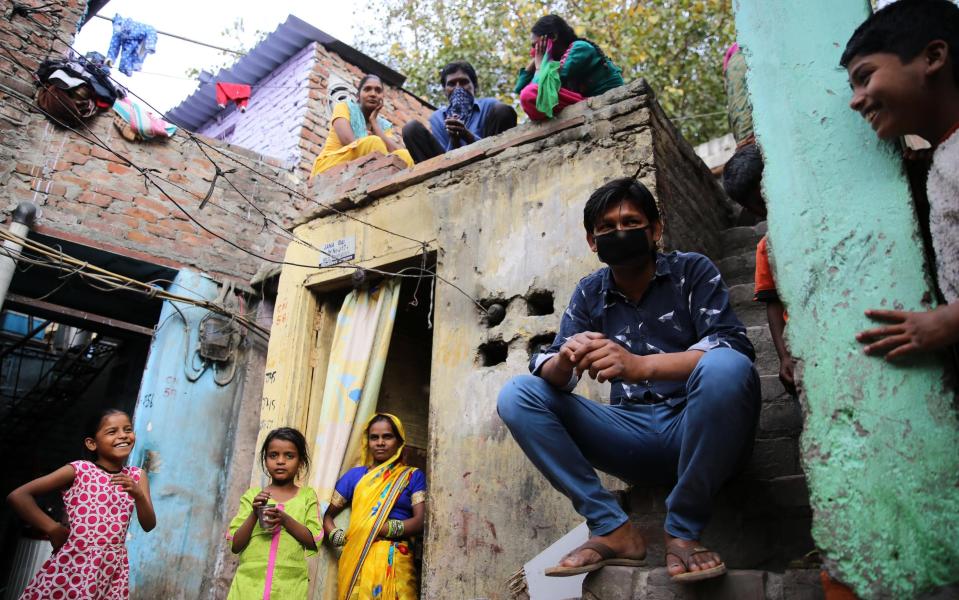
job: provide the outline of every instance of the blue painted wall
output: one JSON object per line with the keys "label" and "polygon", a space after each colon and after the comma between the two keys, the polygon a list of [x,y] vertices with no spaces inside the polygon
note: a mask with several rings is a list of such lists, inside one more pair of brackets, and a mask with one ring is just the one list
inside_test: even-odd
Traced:
{"label": "blue painted wall", "polygon": [[[193,599],[208,596],[202,590],[204,577],[211,574],[218,549],[225,543],[222,528],[225,482],[242,384],[242,370],[228,386],[219,386],[214,382],[212,369],[200,374],[184,356],[194,357],[200,319],[208,312],[204,309],[176,303],[188,323],[188,329],[172,303],[166,302],[161,313],[159,330],[152,343],[135,414],[136,445],[130,464],[148,465],[151,491],[157,515],[157,528],[146,534],[134,523],[128,543],[131,567],[132,598]],[[176,294],[210,300],[217,297],[220,287],[212,280],[196,272],[180,271],[171,290]]]}

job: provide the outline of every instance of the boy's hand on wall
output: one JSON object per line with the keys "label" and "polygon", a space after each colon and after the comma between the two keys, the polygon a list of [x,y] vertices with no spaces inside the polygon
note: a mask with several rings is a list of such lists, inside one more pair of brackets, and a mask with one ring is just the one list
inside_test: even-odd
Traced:
{"label": "boy's hand on wall", "polygon": [[859,332],[856,340],[866,345],[864,352],[869,355],[885,355],[886,360],[892,360],[920,352],[927,352],[948,346],[959,341],[959,304],[941,306],[929,312],[915,312],[891,310],[867,310],[865,314],[871,319],[891,324]]}
{"label": "boy's hand on wall", "polygon": [[788,393],[795,396],[797,394],[797,390],[795,380],[795,360],[790,354],[780,361],[779,379]]}

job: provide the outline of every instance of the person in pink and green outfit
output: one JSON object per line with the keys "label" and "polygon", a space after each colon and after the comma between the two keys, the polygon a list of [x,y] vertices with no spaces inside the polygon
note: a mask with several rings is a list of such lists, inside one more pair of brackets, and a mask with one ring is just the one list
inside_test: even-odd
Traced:
{"label": "person in pink and green outfit", "polygon": [[538,121],[552,118],[565,107],[624,85],[622,70],[611,61],[597,44],[577,36],[572,27],[559,16],[548,15],[539,19],[532,27],[531,59],[529,64],[521,70],[514,92],[519,94],[522,107],[531,120]]}
{"label": "person in pink and green outfit", "polygon": [[228,595],[228,600],[252,600],[296,598],[306,598],[308,594],[308,567],[305,557],[315,555],[322,533],[317,496],[312,487],[296,485],[296,479],[308,471],[309,459],[304,435],[295,429],[284,427],[269,432],[259,454],[264,470],[271,476],[271,483],[264,488],[254,487],[247,490],[241,498],[238,512],[230,524],[227,539],[231,540],[231,550],[241,558]]}

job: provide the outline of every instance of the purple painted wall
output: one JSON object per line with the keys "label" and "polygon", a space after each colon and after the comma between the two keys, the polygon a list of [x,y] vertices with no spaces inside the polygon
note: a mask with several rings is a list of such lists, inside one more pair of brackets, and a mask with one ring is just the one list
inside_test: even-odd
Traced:
{"label": "purple painted wall", "polygon": [[309,101],[310,74],[316,59],[316,42],[308,45],[269,75],[253,86],[251,97],[246,112],[242,113],[231,104],[215,117],[198,129],[198,133],[225,141],[280,160],[291,167],[300,162],[300,136]]}

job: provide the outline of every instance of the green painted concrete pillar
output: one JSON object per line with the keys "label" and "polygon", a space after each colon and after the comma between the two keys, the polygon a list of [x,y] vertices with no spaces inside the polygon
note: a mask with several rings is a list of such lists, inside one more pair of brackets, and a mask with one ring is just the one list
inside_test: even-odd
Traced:
{"label": "green painted concrete pillar", "polygon": [[896,366],[863,354],[853,335],[871,324],[862,313],[867,308],[896,307],[919,310],[931,289],[910,194],[896,147],[878,140],[866,122],[847,107],[851,95],[845,71],[837,63],[851,32],[870,14],[867,0],[736,0],[737,41],[745,48],[756,132],[766,160],[764,190],[769,206],[769,234],[779,292],[789,310],[788,341],[801,363],[805,416],[802,450],[815,514],[813,535],[832,571],[864,598],[904,598],[959,578],[959,433],[953,395],[943,384],[943,363],[931,356]]}

